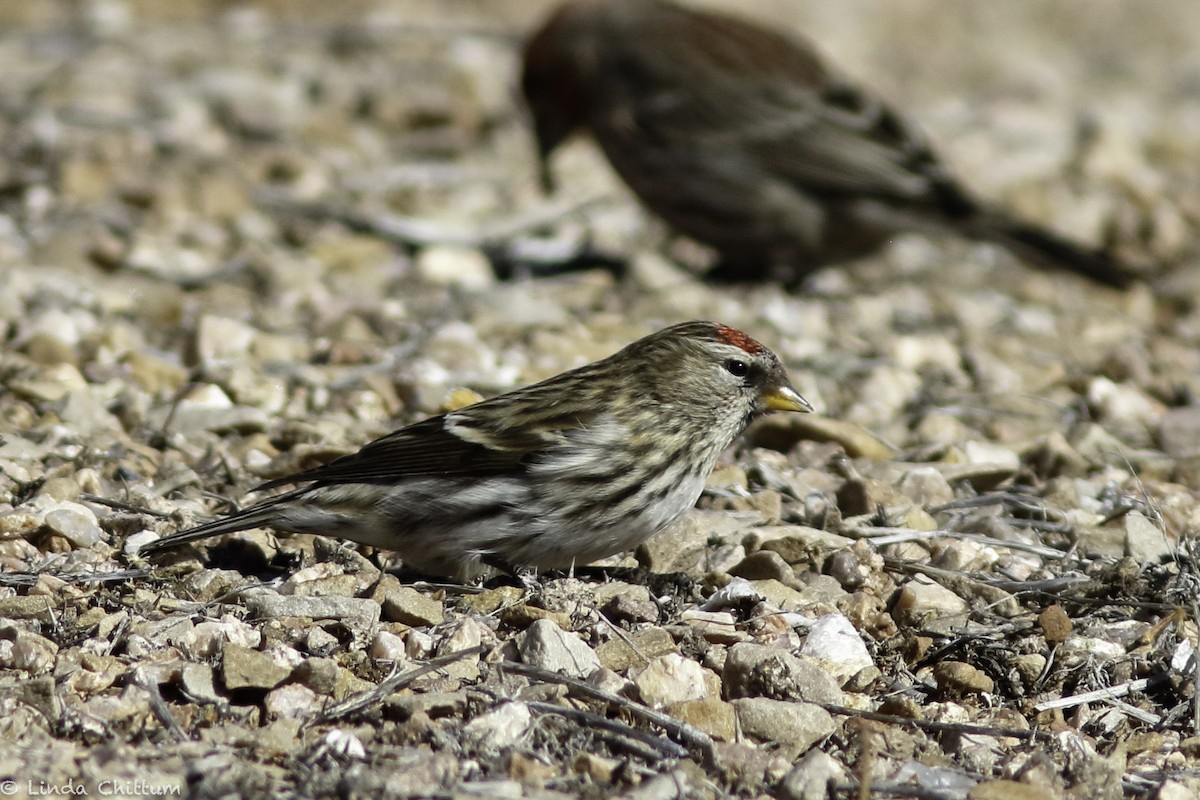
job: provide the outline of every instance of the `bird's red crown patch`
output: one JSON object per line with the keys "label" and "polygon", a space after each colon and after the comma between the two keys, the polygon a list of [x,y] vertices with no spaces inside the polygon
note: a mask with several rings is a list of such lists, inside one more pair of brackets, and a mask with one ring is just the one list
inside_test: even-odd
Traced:
{"label": "bird's red crown patch", "polygon": [[716,337],[721,341],[741,349],[749,354],[754,355],[764,352],[766,348],[760,343],[742,331],[723,325],[716,325]]}

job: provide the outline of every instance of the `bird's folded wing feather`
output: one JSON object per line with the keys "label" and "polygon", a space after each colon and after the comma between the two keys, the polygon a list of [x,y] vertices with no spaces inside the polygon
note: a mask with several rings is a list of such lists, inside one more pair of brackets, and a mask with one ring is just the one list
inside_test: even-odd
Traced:
{"label": "bird's folded wing feather", "polygon": [[305,483],[335,484],[342,483],[369,483],[384,484],[419,475],[489,475],[521,471],[528,455],[551,441],[550,437],[532,436],[528,433],[506,434],[502,431],[482,430],[471,425],[469,416],[450,414],[431,418],[406,427],[367,444],[361,450],[316,468],[269,481],[255,490],[262,490],[290,484]]}

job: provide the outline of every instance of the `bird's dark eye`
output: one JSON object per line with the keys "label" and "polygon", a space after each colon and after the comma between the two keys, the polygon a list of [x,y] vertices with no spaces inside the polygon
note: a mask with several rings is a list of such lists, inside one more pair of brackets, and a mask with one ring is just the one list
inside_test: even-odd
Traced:
{"label": "bird's dark eye", "polygon": [[736,377],[742,378],[748,375],[749,371],[749,366],[743,361],[736,359],[731,359],[725,362],[725,367],[728,372]]}

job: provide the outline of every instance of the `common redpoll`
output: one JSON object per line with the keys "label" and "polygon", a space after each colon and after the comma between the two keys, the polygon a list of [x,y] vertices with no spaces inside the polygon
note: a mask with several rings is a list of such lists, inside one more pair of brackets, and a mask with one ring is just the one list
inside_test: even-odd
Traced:
{"label": "common redpoll", "polygon": [[711,322],[689,322],[670,327],[632,343],[610,357],[477,404],[404,427],[326,465],[267,482],[257,490],[302,485],[229,516],[144,545],[143,555],[207,537],[258,527],[332,536],[395,551],[406,563],[421,570],[465,579],[479,573],[482,564],[558,568],[585,563],[633,548],[694,506],[718,457],[754,418],[771,410],[808,411],[812,408],[792,387],[775,353],[739,330]]}
{"label": "common redpoll", "polygon": [[1000,244],[1035,265],[1069,270],[1113,287],[1128,285],[1135,276],[1109,256],[981,203],[955,180],[918,130],[879,98],[826,67],[810,44],[732,17],[680,7],[664,0],[573,0],[559,7],[525,45],[522,88],[533,119],[546,188],[552,187],[548,156],[577,130],[590,133],[620,175],[644,204],[678,231],[712,247],[721,255],[720,276],[743,281],[777,276],[794,281],[824,264],[866,255],[902,231],[947,232]]}

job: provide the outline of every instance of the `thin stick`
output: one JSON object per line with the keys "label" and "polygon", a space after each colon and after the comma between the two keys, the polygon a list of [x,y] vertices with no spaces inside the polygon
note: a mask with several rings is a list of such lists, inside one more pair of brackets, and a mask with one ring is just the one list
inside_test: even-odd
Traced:
{"label": "thin stick", "polygon": [[684,748],[669,740],[649,734],[615,720],[610,719],[588,711],[539,701],[527,701],[526,704],[530,709],[541,713],[557,715],[570,719],[587,727],[602,729],[621,737],[631,739],[650,748],[658,754],[673,758],[685,758],[688,754]]}
{"label": "thin stick", "polygon": [[129,513],[142,514],[158,518],[168,518],[170,514],[112,499],[106,498],[91,494],[85,493],[79,496],[80,500],[90,503]]}
{"label": "thin stick", "polygon": [[435,658],[418,668],[405,672],[399,672],[394,667],[391,674],[372,689],[352,697],[340,703],[323,710],[313,720],[313,724],[330,722],[364,710],[381,701],[389,695],[410,684],[418,678],[467,657],[482,654],[487,649],[483,644]]}
{"label": "thin stick", "polygon": [[857,717],[877,721],[910,726],[929,731],[962,733],[972,735],[1013,738],[1030,740],[1035,739],[1051,740],[1054,736],[1047,731],[1017,729],[961,723],[948,723],[849,708],[832,704],[814,703],[830,713],[850,717]]}
{"label": "thin stick", "polygon": [[1109,700],[1125,696],[1136,691],[1140,691],[1153,684],[1165,680],[1165,675],[1156,677],[1139,679],[1120,684],[1075,695],[1042,702],[1034,706],[1035,711],[1042,712],[1048,710],[1073,707],[1084,703]]}
{"label": "thin stick", "polygon": [[701,751],[706,761],[712,761],[713,741],[708,734],[692,726],[642,704],[616,694],[592,686],[584,681],[529,665],[513,662],[505,662],[500,665],[501,670],[519,674],[547,683],[556,683],[566,686],[573,693],[612,704],[627,710],[632,714],[662,728],[670,735]]}

